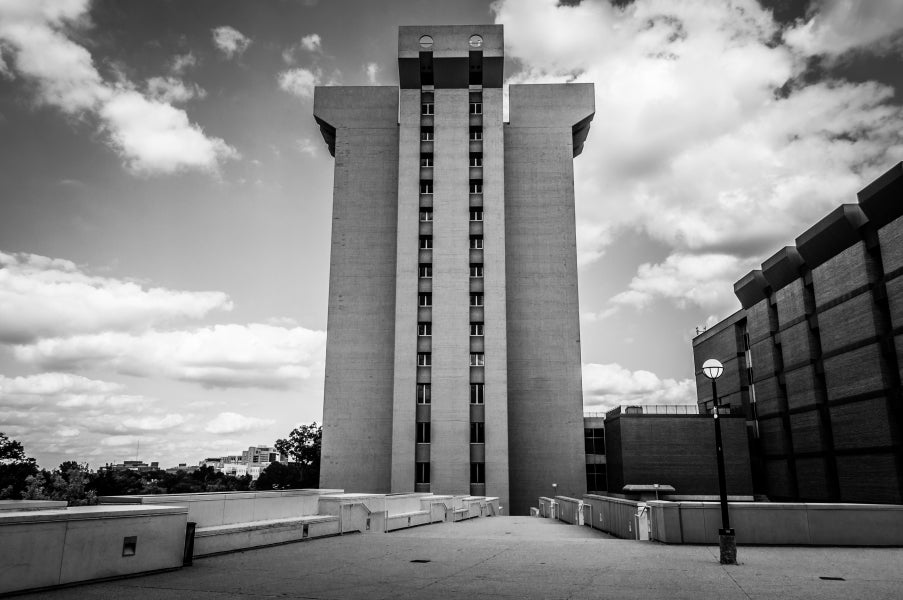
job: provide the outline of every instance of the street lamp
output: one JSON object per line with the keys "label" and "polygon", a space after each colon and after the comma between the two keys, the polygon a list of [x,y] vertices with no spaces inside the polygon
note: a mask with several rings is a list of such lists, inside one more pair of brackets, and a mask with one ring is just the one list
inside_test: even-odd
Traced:
{"label": "street lamp", "polygon": [[720,551],[720,564],[736,564],[736,547],[735,532],[730,526],[727,498],[723,445],[719,413],[719,404],[716,386],[716,380],[723,372],[724,368],[721,362],[715,359],[708,359],[703,364],[702,368],[704,375],[712,381],[713,409],[713,414],[715,426],[715,435],[720,501],[722,521],[722,527],[719,531]]}

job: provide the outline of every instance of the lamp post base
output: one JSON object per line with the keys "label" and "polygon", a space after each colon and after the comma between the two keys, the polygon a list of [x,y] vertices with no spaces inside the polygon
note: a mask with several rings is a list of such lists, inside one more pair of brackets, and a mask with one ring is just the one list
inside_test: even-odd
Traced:
{"label": "lamp post base", "polygon": [[719,529],[720,553],[720,564],[737,564],[737,554],[735,537],[735,533],[734,529]]}

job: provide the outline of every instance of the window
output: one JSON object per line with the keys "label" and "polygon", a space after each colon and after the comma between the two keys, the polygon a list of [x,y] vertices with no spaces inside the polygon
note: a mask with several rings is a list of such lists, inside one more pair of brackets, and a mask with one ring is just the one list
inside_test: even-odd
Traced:
{"label": "window", "polygon": [[585,454],[605,455],[604,434],[604,428],[584,428],[585,438]]}
{"label": "window", "polygon": [[420,422],[416,424],[416,443],[430,443],[430,422]]}
{"label": "window", "polygon": [[483,186],[481,180],[474,180],[476,181],[471,181],[470,186],[470,194],[483,194]]}
{"label": "window", "polygon": [[471,476],[470,483],[475,484],[485,484],[485,463],[471,463]]}
{"label": "window", "polygon": [[478,115],[482,114],[482,102],[470,102],[470,115]]}
{"label": "window", "polygon": [[470,295],[470,306],[475,307],[480,307],[484,305],[484,294],[475,293]]}
{"label": "window", "polygon": [[481,154],[470,154],[470,167],[483,167],[483,159]]}
{"label": "window", "polygon": [[416,462],[415,465],[415,483],[420,484],[430,484],[430,463],[426,463]]}
{"label": "window", "polygon": [[484,336],[484,323],[470,323],[470,336]]}
{"label": "window", "polygon": [[470,209],[470,221],[483,221],[483,209]]}
{"label": "window", "polygon": [[587,490],[591,493],[594,491],[607,491],[607,468],[606,464],[586,464]]}
{"label": "window", "polygon": [[421,130],[421,141],[433,141],[434,137],[434,131],[432,127],[422,127]]}
{"label": "window", "polygon": [[470,400],[471,404],[484,404],[484,384],[475,384],[471,383],[470,386]]}
{"label": "window", "polygon": [[418,324],[418,336],[431,336],[431,322],[422,322]]}
{"label": "window", "polygon": [[481,127],[471,127],[469,131],[470,135],[469,136],[469,141],[481,141],[483,138],[483,133]]}
{"label": "window", "polygon": [[420,159],[420,167],[433,167],[433,155],[429,154],[423,154]]}
{"label": "window", "polygon": [[420,211],[420,222],[431,222],[433,219],[433,213],[432,209],[425,209]]}
{"label": "window", "polygon": [[431,181],[420,181],[420,194],[433,194],[433,185]]}
{"label": "window", "polygon": [[483,353],[470,353],[470,366],[476,367],[480,367],[485,366],[485,359]]}
{"label": "window", "polygon": [[419,249],[424,250],[432,249],[433,245],[433,241],[432,236],[420,236],[419,241]]}
{"label": "window", "polygon": [[432,269],[431,264],[421,264],[418,269],[418,276],[421,278],[432,278]]}
{"label": "window", "polygon": [[427,366],[431,366],[431,353],[417,353],[417,365],[423,367]]}
{"label": "window", "polygon": [[470,236],[470,249],[483,249],[483,236]]}
{"label": "window", "polygon": [[418,305],[421,307],[428,307],[432,306],[432,293],[418,293]]}
{"label": "window", "polygon": [[481,278],[484,276],[483,265],[479,264],[472,264],[470,267],[470,277],[477,278]]}
{"label": "window", "polygon": [[418,384],[416,387],[416,395],[418,404],[431,404],[431,384]]}
{"label": "window", "polygon": [[432,103],[422,103],[421,108],[422,106],[422,115],[433,115],[434,113],[434,104]]}
{"label": "window", "polygon": [[480,422],[471,422],[470,425],[470,443],[485,443],[485,424]]}

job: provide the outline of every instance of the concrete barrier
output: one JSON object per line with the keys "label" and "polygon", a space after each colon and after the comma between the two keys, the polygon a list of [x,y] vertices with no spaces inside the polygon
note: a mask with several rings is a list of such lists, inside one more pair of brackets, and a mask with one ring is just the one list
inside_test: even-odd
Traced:
{"label": "concrete barrier", "polygon": [[341,533],[339,520],[335,515],[318,515],[319,499],[325,493],[334,493],[342,490],[294,489],[250,492],[222,492],[121,496],[106,496],[99,498],[102,505],[121,505],[136,504],[149,505],[166,504],[184,506],[188,509],[188,520],[196,523],[193,557],[199,557],[207,555],[337,534]]}
{"label": "concrete barrier", "polygon": [[[731,522],[738,544],[787,545],[867,546],[903,546],[903,506],[893,505],[731,502],[729,506]],[[720,504],[716,502],[683,502],[649,501],[652,539],[666,543],[718,544],[718,530],[721,526]]]}
{"label": "concrete barrier", "polygon": [[638,515],[645,519],[644,508],[647,503],[600,495],[588,494],[583,496],[583,503],[590,506],[591,516],[590,524],[593,528],[613,535],[620,538],[629,539],[641,539],[642,527],[638,527]]}
{"label": "concrete barrier", "polygon": [[133,505],[38,508],[33,504],[23,504],[24,510],[18,511],[7,504],[0,514],[0,594],[129,575],[146,572],[180,568],[182,564],[188,510],[182,506],[137,506]]}
{"label": "concrete barrier", "polygon": [[577,499],[563,496],[556,496],[556,500],[558,507],[558,519],[564,522],[572,524],[582,524],[582,511],[583,502]]}

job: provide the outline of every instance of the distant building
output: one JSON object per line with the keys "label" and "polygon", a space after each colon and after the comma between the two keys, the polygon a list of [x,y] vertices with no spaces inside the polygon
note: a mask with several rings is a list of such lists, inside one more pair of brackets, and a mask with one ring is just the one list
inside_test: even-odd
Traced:
{"label": "distant building", "polygon": [[[717,496],[719,491],[715,443],[715,431],[712,414],[700,413],[695,405],[683,406],[642,405],[618,407],[605,413],[605,437],[608,489],[609,493],[620,494],[625,486],[650,486],[657,484],[673,486],[675,496]],[[724,410],[720,413],[725,460],[727,492],[729,496],[753,496],[748,444],[744,416]]]}
{"label": "distant building", "polygon": [[151,462],[150,464],[137,460],[127,460],[117,464],[110,464],[98,469],[98,471],[108,470],[115,471],[119,471],[128,470],[142,473],[159,470],[159,462]]}
{"label": "distant building", "polygon": [[200,462],[200,466],[208,466],[227,475],[238,477],[249,475],[256,481],[262,471],[273,462],[288,463],[287,458],[272,446],[252,446],[238,455],[228,455],[220,457],[213,457],[207,458]]}
{"label": "distant building", "polygon": [[399,27],[398,50],[399,86],[316,87],[313,112],[335,163],[320,487],[381,493],[414,491],[498,496],[509,514],[524,514],[556,482],[560,493],[578,497],[585,492],[585,456],[580,443],[582,403],[573,170],[573,160],[582,150],[594,112],[593,84],[510,85],[508,122],[503,119],[503,27],[499,25]]}
{"label": "distant building", "polygon": [[903,163],[898,164],[858,193],[859,203],[841,205],[795,240],[795,245],[783,248],[733,285],[743,309],[693,339],[699,405],[711,406],[711,386],[701,373],[702,361],[714,357],[725,364],[725,372],[717,382],[719,397],[746,416],[752,448],[755,489],[772,499],[885,503],[903,503],[903,390],[900,385],[903,362]]}

